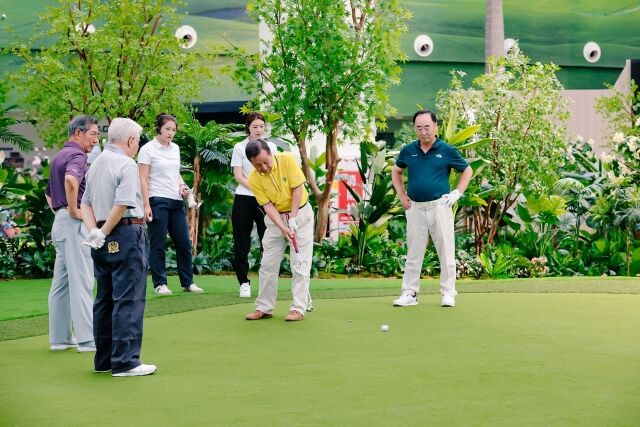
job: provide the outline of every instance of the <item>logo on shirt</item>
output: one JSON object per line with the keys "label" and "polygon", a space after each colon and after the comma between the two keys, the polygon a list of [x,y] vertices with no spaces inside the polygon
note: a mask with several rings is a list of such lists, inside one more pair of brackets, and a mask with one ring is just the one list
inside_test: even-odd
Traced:
{"label": "logo on shirt", "polygon": [[286,183],[287,181],[287,177],[282,177],[282,182]]}
{"label": "logo on shirt", "polygon": [[419,156],[417,155],[419,154],[413,154],[410,156],[415,157]]}
{"label": "logo on shirt", "polygon": [[440,154],[436,154],[435,157],[439,158],[443,158],[444,157]]}

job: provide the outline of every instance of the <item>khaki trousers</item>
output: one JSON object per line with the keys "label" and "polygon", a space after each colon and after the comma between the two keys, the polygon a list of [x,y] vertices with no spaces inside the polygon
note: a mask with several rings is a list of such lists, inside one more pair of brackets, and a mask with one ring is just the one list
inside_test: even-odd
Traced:
{"label": "khaki trousers", "polygon": [[314,222],[313,211],[308,203],[299,210],[296,220],[299,227],[296,237],[302,263],[300,264],[294,250],[280,230],[269,217],[265,216],[266,231],[262,240],[263,252],[259,273],[259,292],[256,302],[256,309],[268,314],[272,313],[276,304],[278,279],[281,261],[287,246],[290,246],[290,254],[292,274],[292,283],[291,287],[293,299],[290,309],[304,314],[307,308],[309,292],[309,281],[313,250],[313,242]]}
{"label": "khaki trousers", "polygon": [[406,211],[407,225],[407,256],[403,278],[402,287],[403,291],[419,292],[420,286],[420,276],[426,248],[428,244],[430,235],[433,240],[440,263],[440,289],[441,295],[455,296],[457,293],[455,289],[456,275],[455,248],[454,221],[452,209],[445,206],[441,200],[425,202],[412,202],[411,208]]}

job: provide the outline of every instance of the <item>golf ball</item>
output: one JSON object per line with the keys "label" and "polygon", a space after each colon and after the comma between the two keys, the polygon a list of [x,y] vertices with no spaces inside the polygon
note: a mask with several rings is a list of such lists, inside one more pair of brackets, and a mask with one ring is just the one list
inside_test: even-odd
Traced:
{"label": "golf ball", "polygon": [[383,324],[382,326],[381,324],[380,330],[383,332],[388,332],[389,330],[389,326],[385,324]]}
{"label": "golf ball", "polygon": [[0,14],[0,20],[5,20],[6,18],[6,14],[2,14],[1,16]]}

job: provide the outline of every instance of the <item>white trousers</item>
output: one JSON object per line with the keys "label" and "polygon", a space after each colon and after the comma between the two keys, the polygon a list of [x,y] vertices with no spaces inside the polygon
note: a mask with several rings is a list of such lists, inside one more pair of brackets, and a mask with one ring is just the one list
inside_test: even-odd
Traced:
{"label": "white trousers", "polygon": [[452,209],[445,206],[441,200],[426,202],[411,202],[411,208],[406,211],[407,225],[407,256],[403,278],[402,291],[420,292],[420,276],[426,248],[429,242],[430,235],[433,240],[438,256],[441,270],[440,275],[440,289],[441,295],[455,296],[457,293],[455,289],[456,275],[455,248],[454,221]]}
{"label": "white trousers", "polygon": [[66,209],[60,209],[56,212],[51,234],[51,238],[56,249],[56,256],[52,284],[48,298],[49,308],[49,326],[50,344],[60,344],[70,342],[72,335],[72,326],[74,327],[78,343],[94,341],[93,326],[93,286],[94,282],[93,263],[90,253],[90,248],[81,244],[88,234],[81,220],[73,219]]}
{"label": "white trousers", "polygon": [[[308,305],[310,273],[313,253],[313,243],[314,221],[313,212],[308,202],[304,207],[299,210],[296,221],[299,226],[296,236],[301,262],[299,262],[293,247],[290,245],[290,253],[292,276],[292,283],[291,287],[293,299],[290,309],[304,314]],[[272,313],[276,304],[278,279],[281,261],[288,244],[287,239],[269,217],[265,216],[266,231],[262,240],[263,252],[259,273],[259,292],[256,302],[256,309],[268,314]]]}

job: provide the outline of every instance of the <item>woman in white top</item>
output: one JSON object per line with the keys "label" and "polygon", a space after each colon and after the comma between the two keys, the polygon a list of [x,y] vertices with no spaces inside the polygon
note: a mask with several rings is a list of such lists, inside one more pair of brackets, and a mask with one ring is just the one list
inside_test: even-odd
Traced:
{"label": "woman in white top", "polygon": [[[254,169],[251,163],[246,157],[245,149],[248,142],[262,138],[265,132],[265,120],[262,114],[253,111],[246,117],[245,130],[248,137],[234,146],[231,162],[235,179],[238,183],[235,193],[232,214],[232,223],[234,243],[234,267],[240,288],[239,297],[244,298],[251,297],[250,281],[247,275],[249,270],[248,255],[251,245],[251,235],[254,222],[261,242],[266,228],[264,221],[264,212],[257,202],[253,192],[249,189],[248,176]],[[273,154],[277,151],[275,144],[268,142]]]}
{"label": "woman in white top", "polygon": [[175,246],[179,277],[181,285],[185,291],[199,293],[204,291],[193,283],[192,248],[189,236],[183,199],[189,193],[189,188],[184,182],[180,174],[180,149],[172,140],[177,130],[177,121],[172,115],[163,113],[156,116],[156,137],[141,148],[138,155],[138,161],[142,196],[150,241],[149,262],[155,292],[160,295],[169,295],[173,292],[168,288],[165,262],[166,250],[165,244],[167,231]]}

